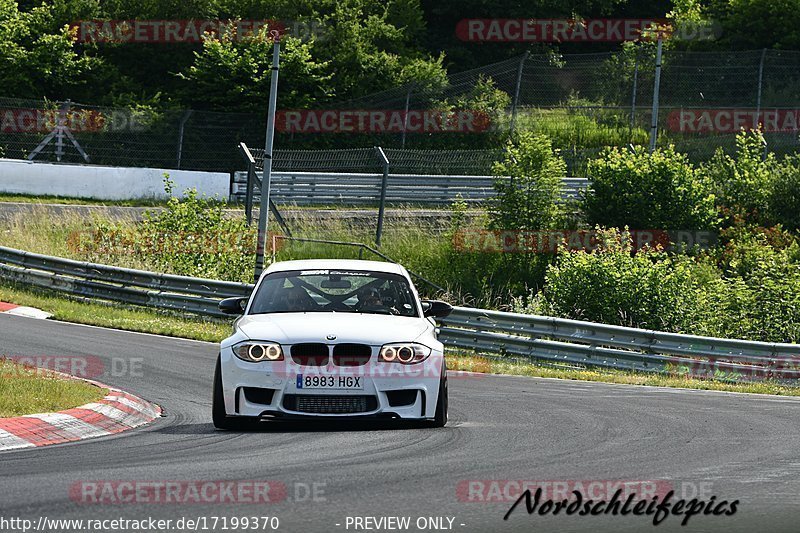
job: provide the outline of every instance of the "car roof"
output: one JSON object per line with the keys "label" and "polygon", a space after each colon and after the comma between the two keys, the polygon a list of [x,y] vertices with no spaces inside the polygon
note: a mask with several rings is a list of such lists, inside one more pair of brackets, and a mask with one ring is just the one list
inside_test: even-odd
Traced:
{"label": "car roof", "polygon": [[366,271],[392,273],[401,275],[408,277],[407,271],[399,264],[381,261],[357,260],[333,259],[311,259],[307,260],[297,260],[277,262],[272,264],[265,270],[264,274],[275,272],[302,270],[343,270]]}

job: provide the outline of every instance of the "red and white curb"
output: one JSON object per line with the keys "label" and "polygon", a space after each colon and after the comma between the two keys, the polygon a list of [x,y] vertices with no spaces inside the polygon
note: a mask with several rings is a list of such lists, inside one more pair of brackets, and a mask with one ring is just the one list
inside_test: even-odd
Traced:
{"label": "red and white curb", "polygon": [[55,413],[34,414],[10,418],[0,418],[0,451],[37,447],[76,441],[115,434],[144,425],[161,416],[161,407],[124,392],[89,380],[84,380],[109,390],[109,394],[101,400],[75,408]]}
{"label": "red and white curb", "polygon": [[35,308],[0,302],[0,313],[39,319],[46,319],[51,317],[51,314]]}

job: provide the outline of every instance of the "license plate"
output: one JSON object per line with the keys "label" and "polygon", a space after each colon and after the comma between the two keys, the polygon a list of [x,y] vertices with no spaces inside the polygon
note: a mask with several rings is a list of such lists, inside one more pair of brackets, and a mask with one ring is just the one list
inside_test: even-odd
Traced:
{"label": "license plate", "polygon": [[336,389],[359,390],[363,390],[363,377],[357,376],[331,376],[305,375],[299,374],[296,378],[296,389]]}

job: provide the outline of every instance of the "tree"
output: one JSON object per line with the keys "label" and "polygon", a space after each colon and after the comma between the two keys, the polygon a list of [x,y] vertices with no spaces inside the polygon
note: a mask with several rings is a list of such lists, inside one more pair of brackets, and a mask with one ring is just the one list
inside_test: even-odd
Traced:
{"label": "tree", "polygon": [[[195,62],[184,72],[178,75],[184,81],[183,98],[187,104],[198,109],[249,111],[262,111],[269,96],[273,41],[268,36],[268,28],[263,28],[259,34],[251,38],[237,39],[229,33],[218,38],[205,38],[201,52],[195,52]],[[283,38],[281,45],[280,96],[282,109],[307,107],[319,100],[328,97],[330,76],[325,73],[326,64],[315,62],[311,56],[310,44],[294,38]]]}
{"label": "tree", "polygon": [[74,51],[71,31],[65,26],[58,27],[55,21],[53,5],[44,4],[22,13],[14,0],[0,0],[0,83],[4,88],[4,96],[26,98],[43,96],[55,99],[73,97],[75,89],[88,83],[89,75],[103,63],[95,57]]}

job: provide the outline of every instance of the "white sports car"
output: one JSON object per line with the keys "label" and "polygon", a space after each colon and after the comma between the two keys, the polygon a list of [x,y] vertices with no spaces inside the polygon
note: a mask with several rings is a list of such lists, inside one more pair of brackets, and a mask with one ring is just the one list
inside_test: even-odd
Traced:
{"label": "white sports car", "polygon": [[254,420],[273,418],[316,417],[340,418],[383,417],[413,420],[422,425],[441,427],[446,424],[448,403],[446,368],[442,345],[437,339],[433,317],[445,317],[453,310],[449,304],[439,301],[421,301],[406,269],[399,265],[385,262],[350,260],[305,260],[274,263],[261,276],[250,298],[231,298],[220,302],[220,309],[229,314],[244,314],[234,322],[234,334],[222,342],[215,373],[212,410],[214,426],[221,429],[237,429]]}

